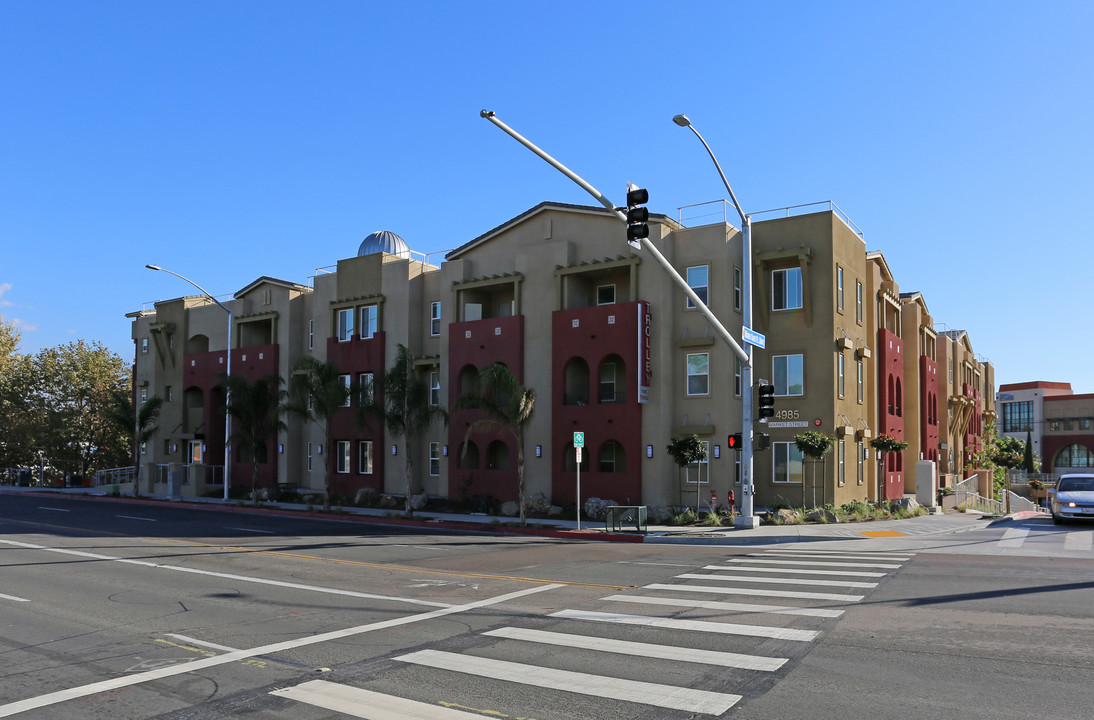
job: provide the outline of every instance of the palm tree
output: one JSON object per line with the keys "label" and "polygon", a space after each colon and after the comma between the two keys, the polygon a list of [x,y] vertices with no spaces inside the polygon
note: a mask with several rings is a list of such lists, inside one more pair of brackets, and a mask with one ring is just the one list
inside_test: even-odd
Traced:
{"label": "palm tree", "polygon": [[141,474],[140,450],[142,445],[148,441],[159,427],[155,424],[164,401],[159,396],[153,396],[141,403],[140,408],[136,410],[127,392],[115,391],[111,393],[111,406],[109,412],[110,421],[120,430],[133,439],[133,455],[136,468],[134,480],[134,497],[139,497],[139,489]]}
{"label": "palm tree", "polygon": [[495,363],[481,369],[478,376],[476,389],[461,396],[457,402],[457,407],[469,409],[474,408],[485,411],[487,417],[471,423],[466,432],[463,443],[463,453],[466,454],[469,440],[474,433],[491,428],[499,429],[513,436],[517,446],[518,495],[521,527],[526,525],[524,458],[525,434],[534,416],[536,391],[521,384],[506,365]]}
{"label": "palm tree", "polygon": [[[346,407],[352,388],[347,386],[337,365],[330,361],[324,362],[310,356],[304,356],[294,364],[290,385],[291,402],[286,405],[287,410],[315,423],[323,432],[326,458],[333,458],[331,420],[337,411]],[[333,474],[332,460],[326,460],[324,511],[330,512]]]}
{"label": "palm tree", "polygon": [[227,412],[234,418],[232,440],[244,454],[250,454],[252,469],[252,496],[254,504],[258,505],[258,466],[260,458],[268,457],[268,440],[287,427],[281,418],[285,410],[286,392],[281,388],[285,381],[279,375],[271,374],[251,382],[246,378],[238,376],[225,377],[222,384],[230,401]]}
{"label": "palm tree", "polygon": [[405,437],[406,478],[405,497],[405,516],[413,517],[412,497],[414,488],[413,462],[416,440],[428,431],[433,422],[439,419],[447,425],[448,415],[444,407],[430,404],[430,387],[415,370],[413,357],[404,345],[398,344],[394,364],[385,373],[383,383],[383,405],[378,405],[367,398],[362,403],[358,419],[363,425],[369,415],[380,417],[393,438]]}

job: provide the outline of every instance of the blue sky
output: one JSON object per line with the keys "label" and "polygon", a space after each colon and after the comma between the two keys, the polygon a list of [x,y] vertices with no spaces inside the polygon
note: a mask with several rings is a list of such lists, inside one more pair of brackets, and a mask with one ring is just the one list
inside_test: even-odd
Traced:
{"label": "blue sky", "polygon": [[30,352],[79,338],[99,341],[129,360],[134,355],[126,312],[192,291],[181,280],[143,268],[152,262],[187,276],[217,295],[233,293],[263,274],[306,284],[317,269],[354,254],[361,239],[374,230],[391,229],[424,254],[452,249],[544,200],[596,204],[584,191],[478,116],[486,107],[620,203],[628,180],[649,188],[651,210],[675,217],[680,206],[723,198],[726,192],[700,144],[670,119],[685,112],[711,144],[747,212],[832,199],[864,231],[868,249],[883,251],[903,291],[921,291],[936,322],[968,330],[974,349],[995,364],[998,382],[1069,381],[1077,392],[1094,392],[1094,338],[1089,330],[1094,152],[1094,4],[1087,2],[690,2],[684,3],[344,2],[66,2],[0,2],[0,62],[5,80],[0,127],[0,313],[22,329],[22,350]]}

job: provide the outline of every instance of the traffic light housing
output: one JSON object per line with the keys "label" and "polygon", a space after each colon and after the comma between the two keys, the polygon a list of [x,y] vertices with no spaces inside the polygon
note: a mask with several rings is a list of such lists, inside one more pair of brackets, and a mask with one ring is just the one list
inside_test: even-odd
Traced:
{"label": "traffic light housing", "polygon": [[770,448],[770,436],[766,433],[757,433],[754,437],[754,450],[759,451],[763,451]]}
{"label": "traffic light housing", "polygon": [[774,416],[774,386],[770,384],[760,384],[757,389],[757,393],[758,415],[760,419],[770,418]]}
{"label": "traffic light housing", "polygon": [[641,239],[649,237],[649,229],[647,224],[649,217],[649,210],[642,206],[648,202],[648,190],[627,183],[627,239],[628,243],[637,249],[641,249]]}
{"label": "traffic light housing", "polygon": [[742,433],[735,433],[728,436],[727,441],[727,447],[731,450],[741,451],[743,439],[742,438]]}

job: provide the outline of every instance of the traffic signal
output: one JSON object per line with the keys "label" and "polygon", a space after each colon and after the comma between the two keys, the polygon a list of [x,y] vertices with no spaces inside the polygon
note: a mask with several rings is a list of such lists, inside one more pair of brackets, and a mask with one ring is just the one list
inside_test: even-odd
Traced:
{"label": "traffic signal", "polygon": [[741,451],[742,447],[742,433],[735,433],[728,436],[727,441],[727,447],[731,450]]}
{"label": "traffic signal", "polygon": [[642,206],[648,202],[648,191],[628,182],[627,187],[627,242],[637,249],[641,249],[641,239],[649,237],[649,229],[647,224],[649,217],[648,209]]}
{"label": "traffic signal", "polygon": [[758,401],[757,399],[758,409],[758,415],[761,420],[774,416],[774,386],[770,384],[760,384],[757,389]]}
{"label": "traffic signal", "polygon": [[766,433],[757,433],[754,438],[754,450],[761,451],[767,450],[770,446],[770,436]]}

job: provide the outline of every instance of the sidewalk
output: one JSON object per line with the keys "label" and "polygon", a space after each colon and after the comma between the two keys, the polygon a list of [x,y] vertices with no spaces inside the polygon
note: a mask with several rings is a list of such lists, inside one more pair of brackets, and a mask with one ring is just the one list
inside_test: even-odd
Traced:
{"label": "sidewalk", "polygon": [[302,504],[265,502],[257,507],[240,501],[215,498],[171,499],[163,495],[142,495],[140,499],[108,497],[97,488],[51,488],[0,486],[0,494],[30,493],[43,496],[62,495],[94,501],[159,504],[164,503],[243,513],[257,513],[342,522],[359,522],[497,534],[509,534],[600,541],[677,544],[759,545],[831,540],[952,534],[987,527],[988,523],[977,514],[957,513],[921,516],[916,518],[855,523],[803,525],[761,525],[753,530],[728,527],[710,527],[649,525],[647,534],[633,532],[608,532],[603,521],[581,521],[579,530],[577,521],[551,518],[530,520],[527,528],[509,527],[516,519],[497,516],[417,511],[412,519],[403,519],[399,509],[342,507],[328,515]]}

